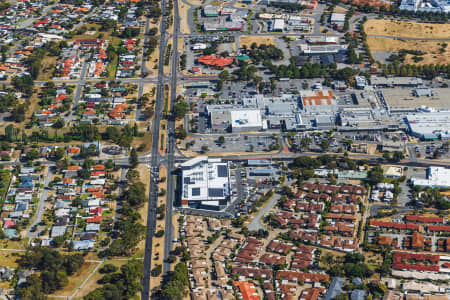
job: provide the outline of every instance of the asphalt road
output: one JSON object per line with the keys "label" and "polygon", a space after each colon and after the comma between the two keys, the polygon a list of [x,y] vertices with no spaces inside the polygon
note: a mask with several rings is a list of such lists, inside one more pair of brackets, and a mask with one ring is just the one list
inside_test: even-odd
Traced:
{"label": "asphalt road", "polygon": [[[172,249],[173,235],[173,226],[172,222],[173,206],[175,195],[175,180],[173,172],[175,168],[174,164],[175,160],[176,140],[175,133],[175,119],[170,115],[167,126],[167,143],[168,141],[167,150],[167,189],[166,204],[165,225],[165,229],[163,271],[163,275],[166,275],[169,270],[170,272],[170,264],[168,261],[168,257]],[[178,0],[173,0],[174,10],[173,35],[173,49],[172,54],[170,88],[171,91],[170,108],[171,113],[175,104],[177,95],[176,91],[177,85],[177,78],[179,62],[178,44],[179,28],[180,21],[178,5]]]}
{"label": "asphalt road", "polygon": [[45,202],[48,196],[48,185],[50,182],[52,178],[53,174],[53,168],[54,167],[50,166],[48,168],[48,172],[45,177],[44,182],[44,187],[41,193],[37,209],[34,220],[33,221],[29,226],[27,229],[26,233],[26,237],[32,239],[37,237],[39,232],[40,232],[40,225],[33,233],[31,230],[34,226],[39,224],[45,211]]}
{"label": "asphalt road", "polygon": [[[151,271],[152,247],[153,236],[155,232],[156,224],[156,212],[158,188],[159,172],[160,161],[159,144],[160,135],[159,132],[161,119],[163,114],[164,94],[164,56],[166,48],[166,18],[163,16],[160,26],[159,49],[158,81],[154,119],[152,125],[152,139],[151,166],[150,187],[148,203],[147,231],[146,235],[145,246],[144,267],[143,288],[141,295],[141,299],[150,299],[151,293],[150,281]],[[166,1],[162,0],[161,5],[162,15],[166,15]],[[146,36],[148,33],[146,28]]]}
{"label": "asphalt road", "polygon": [[79,80],[77,83],[77,87],[75,92],[74,101],[72,108],[72,112],[69,118],[71,118],[68,120],[73,121],[76,117],[75,112],[81,97],[81,95],[82,89],[85,83],[85,78],[88,64],[84,58],[83,63],[83,65]]}
{"label": "asphalt road", "polygon": [[265,207],[261,208],[257,214],[249,224],[248,229],[252,231],[262,229],[266,229],[262,223],[261,224],[261,219],[271,210],[280,198],[280,194],[276,193],[269,200],[264,206]]}

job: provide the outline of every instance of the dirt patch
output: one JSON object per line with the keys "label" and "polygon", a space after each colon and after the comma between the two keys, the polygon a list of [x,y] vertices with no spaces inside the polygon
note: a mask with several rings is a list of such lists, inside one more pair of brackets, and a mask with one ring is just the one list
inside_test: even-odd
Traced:
{"label": "dirt patch", "polygon": [[337,6],[336,6],[333,11],[333,13],[346,13],[347,11],[347,9],[343,7]]}
{"label": "dirt patch", "polygon": [[3,266],[7,266],[14,269],[18,267],[18,265],[17,261],[19,258],[20,253],[12,251],[1,251],[0,254],[0,265]]}
{"label": "dirt patch", "polygon": [[138,127],[139,127],[139,131],[145,131],[144,135],[143,137],[135,138],[132,143],[132,147],[137,148],[139,148],[142,144],[146,146],[142,149],[143,150],[139,149],[139,153],[145,153],[150,151],[151,149],[152,139],[152,135],[150,131],[147,131],[149,125],[145,122],[139,122]]}
{"label": "dirt patch", "polygon": [[[151,269],[155,268],[158,265],[162,265],[163,261],[164,253],[164,243],[165,235],[161,236],[163,237],[158,237],[154,236],[153,239],[152,258]],[[151,276],[150,283],[151,287],[154,288],[160,285],[161,283],[162,276],[160,275],[155,277]],[[156,228],[155,232],[165,229],[165,219],[161,220],[157,219],[156,224]],[[157,203],[158,207],[166,203],[166,195],[164,194],[163,196],[159,196]],[[167,176],[167,170],[162,166],[159,171],[160,179]],[[167,179],[158,184],[159,190],[163,189],[167,190]]]}
{"label": "dirt patch", "polygon": [[[407,54],[405,60],[405,64],[416,64],[420,65],[437,63],[442,64],[446,64],[450,63],[450,50],[448,49],[448,45],[445,49],[442,45],[446,43],[442,41],[412,40],[401,40],[388,38],[374,37],[368,37],[367,41],[371,51],[391,51],[389,52],[398,51],[403,49],[410,50],[419,50],[427,53],[421,57],[424,59],[416,63],[413,59],[413,55]],[[442,48],[444,52],[440,53]]]}
{"label": "dirt patch", "polygon": [[238,8],[248,8],[248,5],[247,5],[243,3],[235,3],[233,6],[233,7]]}
{"label": "dirt patch", "polygon": [[[101,287],[101,286],[98,282],[104,275],[99,272],[99,270],[102,266],[92,275],[92,276],[86,283],[83,287],[83,288],[79,290],[75,297],[72,299],[76,300],[81,299],[97,288]],[[109,260],[101,264],[112,264],[116,266],[120,269],[121,268],[119,267],[128,262],[125,260],[118,261],[113,260]]]}
{"label": "dirt patch", "polygon": [[382,35],[402,37],[419,38],[439,38],[446,39],[450,40],[450,24],[434,24],[413,22],[385,20],[372,19],[368,20],[364,26],[365,31],[367,35]]}
{"label": "dirt patch", "polygon": [[202,0],[185,0],[187,1],[183,1],[190,4],[194,6],[200,6],[204,3],[203,2]]}
{"label": "dirt patch", "polygon": [[144,164],[139,164],[137,168],[137,170],[139,173],[140,177],[140,181],[145,185],[146,193],[147,194],[149,193],[150,175],[150,171],[148,165]]}
{"label": "dirt patch", "polygon": [[54,293],[53,296],[71,296],[75,291],[83,282],[95,269],[99,263],[93,262],[85,262],[79,271],[72,276],[69,277],[69,282],[67,286],[65,288]]}
{"label": "dirt patch", "polygon": [[273,36],[241,36],[240,39],[240,47],[246,46],[249,47],[254,43],[256,43],[258,46],[262,44],[271,45],[276,45]]}
{"label": "dirt patch", "polygon": [[[159,55],[159,41],[157,46],[152,53],[148,58],[148,60],[145,60],[145,67],[149,70],[153,72],[155,75],[157,72],[158,63]],[[158,23],[159,25],[159,22]],[[149,27],[150,29],[150,26]]]}
{"label": "dirt patch", "polygon": [[181,2],[181,6],[179,6],[179,13],[181,20],[181,33],[186,34],[190,34],[191,32],[188,22],[188,20],[189,16],[188,13],[189,9],[193,6],[191,6],[184,2]]}
{"label": "dirt patch", "polygon": [[39,73],[38,79],[41,81],[46,81],[51,80],[52,77],[55,70],[55,68],[58,62],[57,61],[57,56],[45,56],[41,63],[41,69]]}

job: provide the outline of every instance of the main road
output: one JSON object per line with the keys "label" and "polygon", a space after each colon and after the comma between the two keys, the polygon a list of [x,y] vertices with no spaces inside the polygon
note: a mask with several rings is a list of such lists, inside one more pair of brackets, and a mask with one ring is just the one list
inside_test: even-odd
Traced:
{"label": "main road", "polygon": [[[174,168],[176,146],[175,127],[175,119],[173,113],[169,117],[167,127],[167,156],[166,154],[167,162],[167,173],[168,171],[167,182],[166,210],[165,217],[165,229],[163,271],[163,275],[166,275],[169,270],[170,272],[170,264],[168,261],[168,257],[172,249],[173,233],[172,215],[173,209],[173,204],[175,196],[175,189],[174,174],[175,166]],[[180,22],[178,6],[178,0],[173,0],[174,11],[173,34],[173,48],[171,64],[170,85],[171,92],[170,107],[170,111],[172,112],[177,98],[177,78],[179,62],[178,46],[179,26]]]}
{"label": "main road", "polygon": [[[143,287],[141,299],[150,299],[150,282],[151,270],[152,248],[152,242],[155,231],[156,223],[156,212],[158,188],[160,160],[161,158],[159,150],[160,123],[163,115],[164,93],[164,56],[166,48],[166,0],[161,1],[162,18],[160,26],[159,47],[158,77],[157,92],[154,117],[152,125],[152,139],[151,166],[150,187],[148,203],[148,207],[147,228],[145,244],[144,268]],[[148,28],[147,25],[145,35],[148,36]],[[144,66],[144,60],[142,60]],[[144,56],[145,51],[143,51]]]}

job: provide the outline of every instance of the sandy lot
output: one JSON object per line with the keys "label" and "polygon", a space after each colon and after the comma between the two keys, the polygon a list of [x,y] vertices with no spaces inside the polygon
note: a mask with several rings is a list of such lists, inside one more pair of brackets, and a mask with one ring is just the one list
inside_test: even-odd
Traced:
{"label": "sandy lot", "polygon": [[347,11],[347,9],[343,7],[336,6],[333,11],[333,13],[346,13]]}
{"label": "sandy lot", "polygon": [[382,35],[403,37],[420,38],[426,37],[427,38],[439,38],[446,39],[450,40],[450,24],[434,24],[411,22],[372,19],[367,21],[364,27],[366,34],[371,35]]}
{"label": "sandy lot", "polygon": [[388,38],[372,37],[368,37],[367,41],[372,52],[373,51],[398,51],[402,49],[415,50],[420,50],[425,52],[428,54],[423,55],[423,60],[416,63],[412,60],[412,55],[407,54],[405,61],[406,64],[429,64],[434,63],[445,64],[450,63],[450,49],[448,45],[444,53],[440,53],[440,50],[445,42],[441,41],[413,40],[400,40]]}
{"label": "sandy lot", "polygon": [[[155,49],[151,55],[148,60],[145,61],[146,68],[150,70],[155,74],[153,75],[157,74],[157,68],[159,56],[159,46],[155,48]],[[156,65],[156,70],[155,68]]]}
{"label": "sandy lot", "polygon": [[185,2],[192,4],[194,6],[199,6],[203,4],[203,1],[199,0],[186,0]]}
{"label": "sandy lot", "polygon": [[179,6],[179,13],[181,20],[181,33],[185,34],[189,34],[191,33],[190,28],[188,24],[188,11],[191,6],[183,2],[181,2],[181,6]]}
{"label": "sandy lot", "polygon": [[92,262],[85,262],[79,271],[77,272],[72,276],[68,277],[69,281],[68,285],[61,290],[56,291],[53,295],[54,296],[71,296],[80,286],[89,274],[91,274],[99,264],[100,263]]}
{"label": "sandy lot", "polygon": [[241,36],[240,39],[240,47],[242,47],[245,45],[248,47],[250,47],[252,43],[256,43],[258,45],[262,44],[271,45],[275,45],[274,37],[272,36]]}
{"label": "sandy lot", "polygon": [[[94,274],[86,283],[83,287],[83,288],[79,290],[74,298],[75,300],[81,299],[92,291],[101,286],[97,281],[101,279],[104,275],[99,272],[99,270],[97,270]],[[120,268],[120,266],[126,263],[128,261],[123,260],[119,261],[115,260],[109,260],[105,262],[107,264],[112,264]],[[104,263],[102,263],[102,265],[100,268],[102,267]]]}

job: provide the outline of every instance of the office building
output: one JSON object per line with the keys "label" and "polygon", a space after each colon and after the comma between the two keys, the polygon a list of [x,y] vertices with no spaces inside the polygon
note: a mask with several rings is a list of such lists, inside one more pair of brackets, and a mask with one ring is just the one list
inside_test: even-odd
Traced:
{"label": "office building", "polygon": [[182,173],[181,180],[181,207],[199,208],[203,209],[218,210],[225,207],[230,199],[230,189],[229,166],[227,162],[222,162],[221,158],[209,158],[206,156],[199,156],[183,163],[181,166]]}

